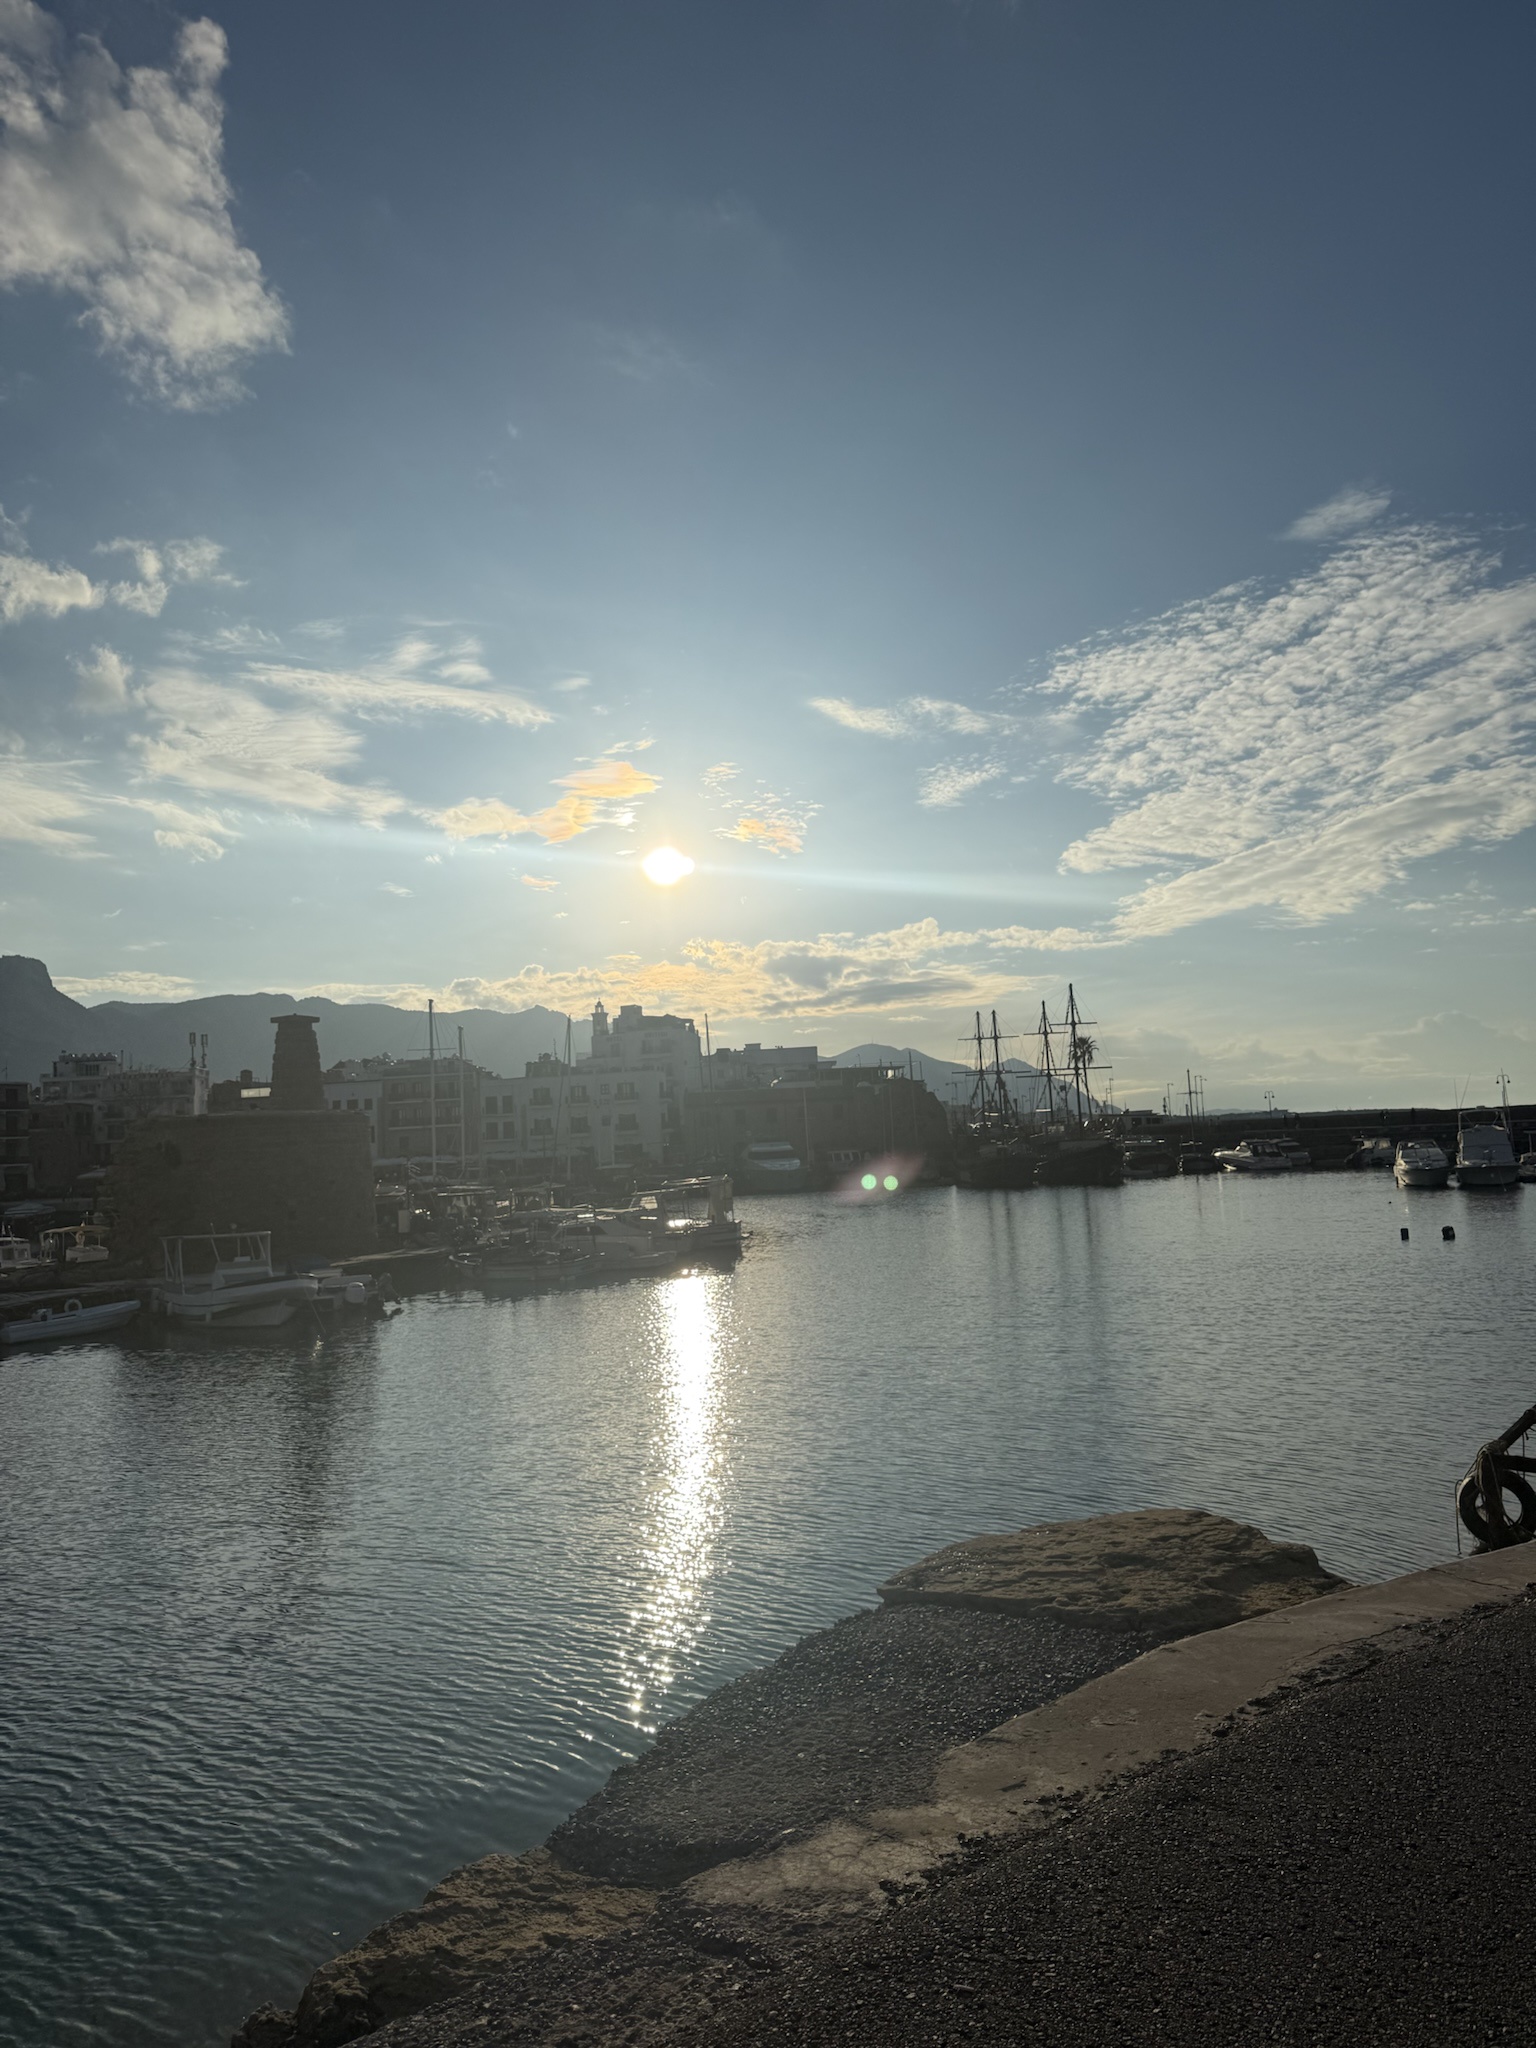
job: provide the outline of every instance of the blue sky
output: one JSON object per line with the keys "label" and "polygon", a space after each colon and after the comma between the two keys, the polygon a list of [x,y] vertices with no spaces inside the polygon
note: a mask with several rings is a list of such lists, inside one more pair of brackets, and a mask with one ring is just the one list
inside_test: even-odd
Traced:
{"label": "blue sky", "polygon": [[[236,4],[200,20],[129,0],[56,9],[1,0],[0,711],[4,949],[36,953],[83,996],[253,988],[587,1009],[595,996],[704,1013],[723,1039],[912,1042],[949,1057],[978,1002],[1018,1029],[1075,979],[1131,1101],[1194,1065],[1220,1101],[1483,1100],[1501,1066],[1534,1095],[1532,823],[1536,823],[1531,69],[1536,21],[1525,7],[946,4],[947,0],[530,5]],[[649,884],[639,860],[669,843],[697,862],[675,889]]]}

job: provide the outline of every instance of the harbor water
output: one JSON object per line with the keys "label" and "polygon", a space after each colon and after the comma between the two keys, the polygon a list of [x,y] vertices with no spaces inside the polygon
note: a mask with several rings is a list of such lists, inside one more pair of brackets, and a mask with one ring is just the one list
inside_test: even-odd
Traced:
{"label": "harbor water", "polygon": [[1451,1489],[1474,1448],[1536,1398],[1528,1340],[1536,1304],[1536,1191],[1398,1193],[1384,1174],[1335,1174],[985,1195],[938,1188],[854,1207],[817,1195],[740,1204],[753,1240],[740,1264],[527,1299],[491,1299],[473,1287],[414,1296],[392,1319],[268,1333],[185,1335],[141,1319],[115,1340],[22,1351],[0,1362],[0,2038],[15,2048],[214,2048],[259,2001],[291,2002],[310,1970],[467,1859],[532,1845],[669,1719],[713,1687],[862,1604],[887,1572],[972,1532],[1153,1504],[1205,1506],[1312,1545],[1351,1579],[1379,1578],[1456,1554]]}

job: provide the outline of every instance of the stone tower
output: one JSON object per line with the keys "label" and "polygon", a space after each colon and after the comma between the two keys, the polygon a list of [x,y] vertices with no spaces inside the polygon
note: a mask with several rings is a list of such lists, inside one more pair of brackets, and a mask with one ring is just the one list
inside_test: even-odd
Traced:
{"label": "stone tower", "polygon": [[277,1027],[268,1108],[285,1111],[322,1111],[326,1108],[318,1044],[315,1033],[316,1017],[296,1013],[274,1017],[270,1021]]}

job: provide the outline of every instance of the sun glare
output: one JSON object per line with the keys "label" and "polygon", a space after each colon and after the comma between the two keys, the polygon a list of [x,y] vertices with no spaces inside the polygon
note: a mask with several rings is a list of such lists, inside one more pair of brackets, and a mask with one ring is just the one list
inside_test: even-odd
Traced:
{"label": "sun glare", "polygon": [[641,864],[644,873],[651,882],[661,886],[672,886],[692,872],[695,865],[694,860],[671,846],[656,849],[646,856]]}

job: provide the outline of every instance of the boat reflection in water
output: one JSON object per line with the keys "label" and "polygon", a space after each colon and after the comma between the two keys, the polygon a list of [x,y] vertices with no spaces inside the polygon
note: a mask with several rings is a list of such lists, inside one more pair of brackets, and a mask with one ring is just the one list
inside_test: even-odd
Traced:
{"label": "boat reflection in water", "polygon": [[623,1683],[632,1722],[647,1734],[654,1731],[662,1701],[685,1667],[709,1620],[705,1599],[723,1519],[727,1478],[722,1387],[727,1285],[718,1274],[682,1273],[654,1287],[649,1296],[654,1414],[648,1519],[641,1533],[636,1594],[628,1642],[621,1655]]}

